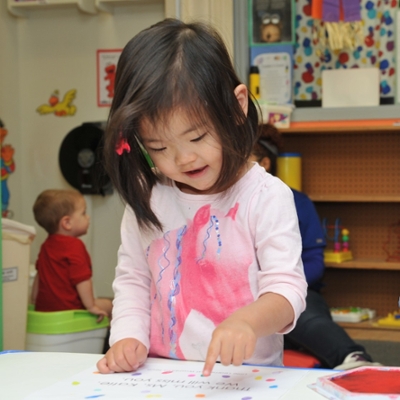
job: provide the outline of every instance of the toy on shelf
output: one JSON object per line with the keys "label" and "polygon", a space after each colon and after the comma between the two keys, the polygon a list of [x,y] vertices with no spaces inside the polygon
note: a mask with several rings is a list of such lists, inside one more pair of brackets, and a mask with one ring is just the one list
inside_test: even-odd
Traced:
{"label": "toy on shelf", "polygon": [[[326,239],[334,242],[333,250],[324,250],[324,262],[335,262],[339,263],[353,259],[352,253],[349,246],[349,230],[341,225],[339,218],[336,218],[334,225],[328,225],[326,218],[324,218],[322,223]],[[333,229],[334,234],[332,238],[328,234],[328,229]]]}
{"label": "toy on shelf", "polygon": [[396,223],[391,225],[389,228],[387,241],[383,244],[383,249],[387,255],[386,262],[400,262],[400,220]]}
{"label": "toy on shelf", "polygon": [[296,8],[294,0],[249,0],[249,37],[251,46],[267,45],[272,45],[284,43],[289,43],[293,44],[295,41],[295,20]]}
{"label": "toy on shelf", "polygon": [[279,14],[275,14],[265,13],[262,17],[262,22],[260,26],[260,41],[268,43],[281,42],[281,33],[283,25]]}
{"label": "toy on shelf", "polygon": [[335,307],[330,309],[330,311],[332,318],[335,322],[353,322],[355,323],[374,318],[376,311],[368,308],[354,307]]}
{"label": "toy on shelf", "polygon": [[379,319],[377,322],[379,326],[398,327],[400,327],[400,297],[399,295],[398,304],[398,310],[392,313],[389,313],[387,317]]}
{"label": "toy on shelf", "polygon": [[0,137],[1,159],[1,188],[2,210],[2,218],[12,218],[13,212],[8,209],[10,198],[10,192],[8,186],[8,179],[11,174],[15,171],[15,165],[13,157],[15,151],[13,147],[9,144],[5,144],[4,141],[8,133],[8,131],[5,126],[0,118]]}

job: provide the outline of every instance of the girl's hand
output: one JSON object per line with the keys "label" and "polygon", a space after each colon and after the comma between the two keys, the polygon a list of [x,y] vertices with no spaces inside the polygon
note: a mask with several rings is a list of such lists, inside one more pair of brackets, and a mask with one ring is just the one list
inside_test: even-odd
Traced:
{"label": "girl's hand", "polygon": [[97,362],[97,367],[99,372],[104,374],[116,372],[129,372],[137,370],[147,359],[147,348],[139,341],[130,337],[129,339],[123,339],[117,342],[111,347],[103,358]]}
{"label": "girl's hand", "polygon": [[222,364],[226,366],[233,364],[233,365],[238,366],[242,364],[244,360],[249,359],[254,352],[257,338],[255,333],[251,325],[244,321],[231,316],[220,324],[214,331],[212,337],[208,350],[203,371],[203,376],[209,376],[219,356]]}

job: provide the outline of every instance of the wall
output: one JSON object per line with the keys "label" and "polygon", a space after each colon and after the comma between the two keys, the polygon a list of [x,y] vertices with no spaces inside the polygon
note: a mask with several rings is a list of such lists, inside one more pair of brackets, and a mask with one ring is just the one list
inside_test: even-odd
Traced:
{"label": "wall", "polygon": [[[70,188],[59,170],[58,155],[60,146],[67,133],[84,122],[107,120],[109,108],[97,107],[96,78],[96,50],[122,48],[137,32],[166,17],[181,17],[185,21],[200,20],[214,24],[223,36],[229,50],[233,55],[233,0],[227,0],[151,0],[134,1],[128,6],[116,6],[112,15],[101,11],[95,15],[80,13],[76,7],[33,10],[29,12],[28,18],[17,18],[8,13],[5,0],[0,2],[0,45],[1,53],[0,74],[0,118],[4,121],[9,132],[6,143],[11,143],[15,149],[16,170],[8,179],[11,196],[9,209],[13,211],[15,220],[36,227],[37,235],[32,245],[31,263],[35,262],[41,243],[47,238],[44,230],[35,223],[32,212],[32,206],[38,194],[47,188]],[[117,252],[120,241],[119,229],[123,206],[117,194],[109,196],[86,196],[91,223],[88,234],[82,237],[92,257],[95,290],[98,296],[113,296],[111,284],[117,259]],[[35,111],[39,105],[46,103],[54,90],[58,90],[61,98],[70,88],[78,91],[73,103],[78,108],[75,116],[57,117],[53,114],[40,115]]]}
{"label": "wall", "polygon": [[[11,144],[18,152],[21,147],[21,139],[18,133],[20,129],[19,110],[18,111],[19,103],[19,67],[18,63],[19,57],[19,42],[17,25],[14,19],[9,16],[6,6],[6,1],[0,2],[0,98],[0,119],[2,120],[9,132],[4,142],[6,144]],[[16,172],[9,180],[9,186],[13,193],[13,209],[21,209],[22,188],[15,177]]]}
{"label": "wall", "polygon": [[[139,31],[164,18],[164,7],[163,2],[116,7],[113,14],[100,12],[96,15],[83,14],[74,8],[66,8],[32,11],[28,18],[15,18],[7,12],[6,1],[0,1],[0,45],[1,53],[0,74],[0,116],[9,131],[6,143],[12,144],[15,149],[16,170],[8,179],[11,196],[9,208],[14,211],[14,220],[36,227],[38,234],[32,245],[31,262],[35,261],[41,244],[46,237],[46,233],[33,221],[32,206],[38,194],[46,188],[70,188],[61,173],[58,164],[58,152],[63,139],[69,131],[85,122],[106,120],[109,109],[97,107],[96,92],[96,50],[121,48]],[[109,196],[86,196],[91,222],[88,234],[82,238],[91,254],[94,273],[94,284],[98,296],[112,296],[111,283],[113,279],[119,241],[119,226],[123,210],[123,206],[117,194]],[[77,94],[74,103],[77,107],[75,116],[57,117],[53,114],[40,116],[35,109],[41,104],[46,103],[52,92],[57,89],[63,95],[68,89],[77,89]]]}

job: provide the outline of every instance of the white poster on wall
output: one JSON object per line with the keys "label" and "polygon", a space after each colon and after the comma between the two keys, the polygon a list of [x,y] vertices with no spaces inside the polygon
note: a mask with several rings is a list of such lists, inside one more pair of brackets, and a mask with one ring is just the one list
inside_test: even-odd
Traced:
{"label": "white poster on wall", "polygon": [[291,98],[292,85],[291,72],[291,58],[288,53],[280,52],[274,53],[264,53],[257,55],[254,59],[253,64],[258,66],[260,73],[260,90],[261,98],[270,104],[285,104],[290,102]]}
{"label": "white poster on wall", "polygon": [[114,96],[114,86],[116,70],[117,65],[122,49],[113,49],[111,50],[97,50],[97,103],[99,107],[109,107],[111,103]]}

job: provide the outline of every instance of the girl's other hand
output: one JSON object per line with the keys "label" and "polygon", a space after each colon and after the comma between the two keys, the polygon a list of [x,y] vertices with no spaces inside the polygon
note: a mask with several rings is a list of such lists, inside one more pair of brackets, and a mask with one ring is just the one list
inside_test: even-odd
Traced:
{"label": "girl's other hand", "polygon": [[226,366],[231,365],[240,366],[244,360],[248,359],[252,356],[255,348],[257,337],[251,325],[244,321],[231,316],[220,324],[214,331],[212,337],[208,350],[203,371],[203,376],[209,376],[218,358],[219,357],[222,364]]}
{"label": "girl's other hand", "polygon": [[147,358],[147,348],[139,341],[132,338],[124,339],[117,342],[109,349],[104,357],[98,361],[97,366],[100,373],[106,374],[116,372],[129,372],[137,370],[142,365],[143,365]]}

